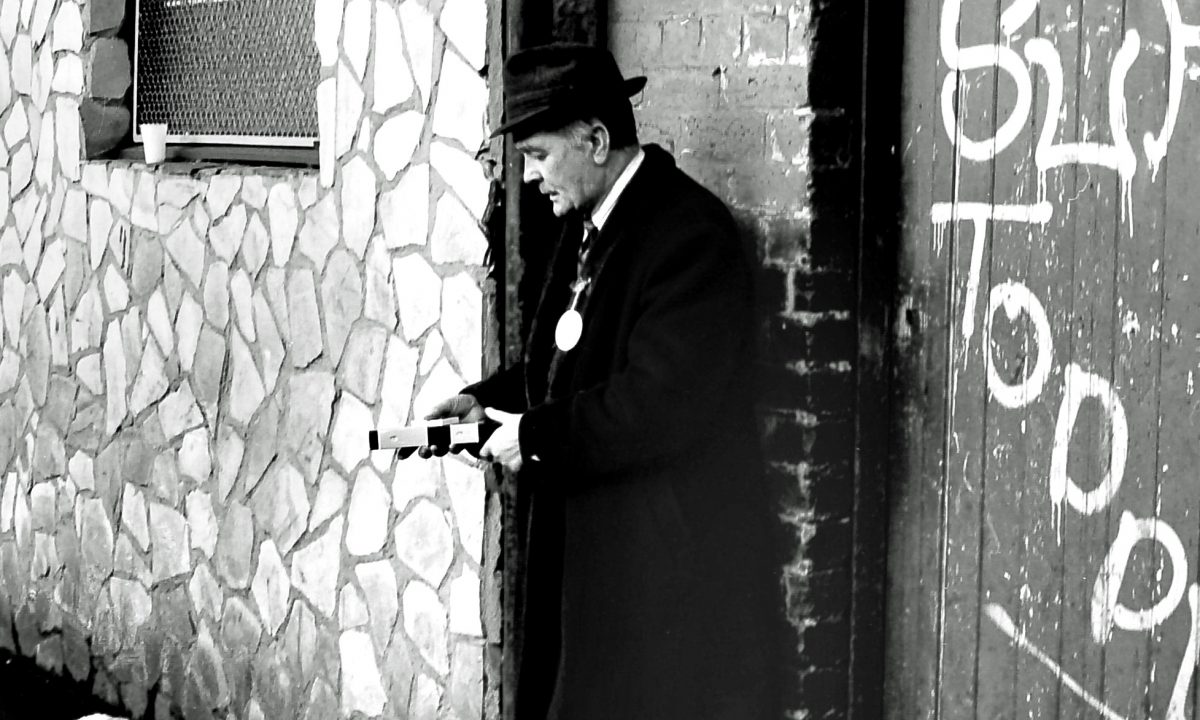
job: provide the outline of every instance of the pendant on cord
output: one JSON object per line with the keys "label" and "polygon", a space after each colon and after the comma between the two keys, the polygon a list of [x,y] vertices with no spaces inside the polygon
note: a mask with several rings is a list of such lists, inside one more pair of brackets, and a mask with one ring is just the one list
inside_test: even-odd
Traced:
{"label": "pendant on cord", "polygon": [[555,343],[559,350],[564,352],[569,351],[577,345],[582,335],[583,323],[582,316],[576,308],[583,292],[589,282],[586,278],[573,283],[572,290],[572,297],[567,309],[559,318],[555,331]]}

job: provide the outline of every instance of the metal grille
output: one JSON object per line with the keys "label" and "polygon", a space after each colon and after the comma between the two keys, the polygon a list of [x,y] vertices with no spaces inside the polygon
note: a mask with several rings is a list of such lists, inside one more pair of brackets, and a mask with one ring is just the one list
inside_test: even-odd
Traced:
{"label": "metal grille", "polygon": [[313,36],[313,0],[138,0],[134,101],[135,129],[142,123],[168,123],[169,140],[176,142],[283,145],[311,144],[317,136],[316,95],[319,67]]}

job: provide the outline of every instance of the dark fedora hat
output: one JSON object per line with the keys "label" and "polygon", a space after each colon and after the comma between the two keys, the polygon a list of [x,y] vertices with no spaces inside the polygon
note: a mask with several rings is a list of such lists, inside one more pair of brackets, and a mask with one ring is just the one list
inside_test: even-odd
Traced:
{"label": "dark fedora hat", "polygon": [[505,94],[504,122],[492,133],[492,137],[507,133],[528,134],[540,129],[553,128],[596,110],[606,108],[618,103],[629,103],[629,97],[641,91],[647,82],[645,77],[623,78],[612,54],[604,49],[580,43],[556,43],[529,48],[515,53],[505,63],[503,78]]}

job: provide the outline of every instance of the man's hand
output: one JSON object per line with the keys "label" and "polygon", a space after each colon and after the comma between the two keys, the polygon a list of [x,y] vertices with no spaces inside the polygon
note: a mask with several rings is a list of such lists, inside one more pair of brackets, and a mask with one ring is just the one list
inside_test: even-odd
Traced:
{"label": "man's hand", "polygon": [[519,442],[519,426],[522,415],[504,412],[493,408],[486,408],[484,411],[487,417],[500,424],[480,451],[480,458],[500,464],[506,469],[515,473],[521,469],[523,462]]}
{"label": "man's hand", "polygon": [[[461,423],[482,421],[485,417],[484,409],[474,396],[466,394],[458,394],[443,401],[434,406],[425,416],[427,420],[452,418]],[[450,451],[454,451],[455,447],[423,446],[417,449],[418,456],[427,459],[434,455],[442,456]]]}

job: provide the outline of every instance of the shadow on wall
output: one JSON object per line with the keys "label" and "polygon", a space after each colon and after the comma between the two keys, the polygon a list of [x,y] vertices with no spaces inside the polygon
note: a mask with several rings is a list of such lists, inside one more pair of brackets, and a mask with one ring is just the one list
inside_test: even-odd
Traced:
{"label": "shadow on wall", "polygon": [[114,710],[92,696],[88,684],[73,682],[68,676],[55,674],[42,668],[34,660],[0,650],[0,720],[75,720],[86,717],[92,720],[107,719]]}

